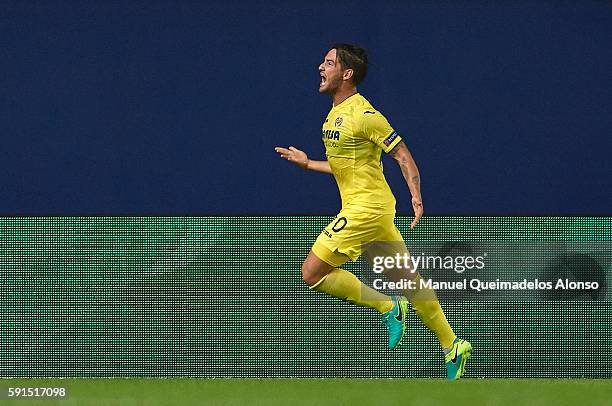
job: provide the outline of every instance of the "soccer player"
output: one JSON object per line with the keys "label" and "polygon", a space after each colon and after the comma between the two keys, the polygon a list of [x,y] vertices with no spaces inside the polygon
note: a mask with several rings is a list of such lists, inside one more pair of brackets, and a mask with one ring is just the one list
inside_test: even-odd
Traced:
{"label": "soccer player", "polygon": [[[355,260],[362,254],[363,244],[373,242],[399,242],[407,253],[402,237],[394,222],[396,201],[384,177],[381,159],[382,150],[398,162],[412,196],[412,204],[415,215],[411,228],[416,226],[423,214],[419,172],[410,152],[400,136],[389,124],[385,117],[356,90],[367,74],[367,52],[363,49],[349,44],[336,44],[328,51],[319,67],[320,77],[319,92],[331,94],[332,107],[323,124],[322,138],[326,149],[327,161],[310,160],[306,153],[292,146],[288,148],[275,147],[281,157],[305,169],[332,174],[337,181],[343,208],[333,221],[321,232],[304,262],[301,271],[303,280],[310,288],[358,305],[369,307],[380,312],[388,330],[390,350],[398,346],[405,332],[405,318],[409,298],[413,309],[426,326],[436,335],[444,351],[448,379],[459,379],[465,370],[465,364],[471,353],[471,344],[456,337],[443,312],[434,292],[423,292],[416,289],[403,290],[404,295],[390,297],[362,283],[356,276],[339,267],[350,260]],[[420,279],[418,272],[408,272],[414,282]]]}

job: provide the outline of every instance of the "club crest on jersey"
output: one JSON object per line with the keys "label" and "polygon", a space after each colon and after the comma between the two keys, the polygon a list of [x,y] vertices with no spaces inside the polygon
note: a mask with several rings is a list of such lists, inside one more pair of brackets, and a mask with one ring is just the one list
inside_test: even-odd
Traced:
{"label": "club crest on jersey", "polygon": [[392,133],[383,141],[384,145],[388,147],[388,146],[392,144],[392,143],[398,136],[398,135],[395,131]]}
{"label": "club crest on jersey", "polygon": [[336,126],[334,127],[339,127],[343,122],[343,118],[341,117],[337,117],[334,124]]}

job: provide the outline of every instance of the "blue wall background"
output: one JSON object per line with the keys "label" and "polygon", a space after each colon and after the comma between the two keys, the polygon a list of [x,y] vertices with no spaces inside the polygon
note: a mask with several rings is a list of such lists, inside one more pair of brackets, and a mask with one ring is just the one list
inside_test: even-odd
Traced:
{"label": "blue wall background", "polygon": [[[331,104],[328,96],[318,94],[318,65],[327,46],[338,41],[359,43],[370,51],[370,73],[361,90],[387,117],[408,143],[421,169],[426,214],[611,214],[612,202],[611,130],[612,126],[612,3],[604,1],[558,2],[525,1],[494,5],[481,2],[377,2],[373,4],[344,2],[164,1],[91,2],[61,1],[3,1],[0,16],[0,163],[0,214],[250,214],[335,213],[341,204],[332,177],[304,172],[275,156],[274,145],[296,145],[315,158],[324,157],[319,128]],[[395,164],[387,158],[386,175],[398,199],[398,212],[411,213],[408,191]]]}

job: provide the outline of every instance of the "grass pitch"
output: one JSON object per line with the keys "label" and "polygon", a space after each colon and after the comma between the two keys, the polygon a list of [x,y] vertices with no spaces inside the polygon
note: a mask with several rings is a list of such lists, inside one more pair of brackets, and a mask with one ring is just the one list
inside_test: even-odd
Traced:
{"label": "grass pitch", "polygon": [[[455,382],[433,379],[189,379],[133,379],[8,379],[0,380],[2,391],[0,403],[22,405],[190,405],[333,405],[455,405],[612,405],[612,380],[522,379],[466,379]],[[68,399],[56,400],[7,400],[6,394],[8,387],[65,387],[68,391]]]}

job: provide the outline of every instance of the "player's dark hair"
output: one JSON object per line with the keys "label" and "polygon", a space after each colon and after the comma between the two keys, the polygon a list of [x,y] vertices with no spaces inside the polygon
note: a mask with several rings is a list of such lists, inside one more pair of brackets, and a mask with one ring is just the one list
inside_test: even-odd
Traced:
{"label": "player's dark hair", "polygon": [[334,44],[330,49],[336,49],[337,60],[338,60],[344,69],[353,69],[353,84],[358,85],[366,78],[368,67],[368,60],[367,51],[363,48],[348,44],[340,43],[338,44]]}

